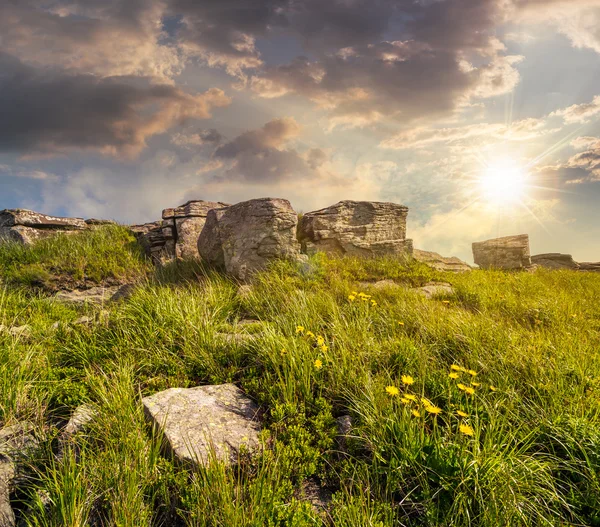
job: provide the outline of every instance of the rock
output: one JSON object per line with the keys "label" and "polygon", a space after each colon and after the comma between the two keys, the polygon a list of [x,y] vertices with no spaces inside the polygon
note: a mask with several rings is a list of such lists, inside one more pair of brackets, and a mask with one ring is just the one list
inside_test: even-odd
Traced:
{"label": "rock", "polygon": [[31,326],[27,325],[23,325],[21,326],[15,326],[8,328],[8,332],[11,336],[16,337],[27,337],[31,335],[32,330]]}
{"label": "rock", "polygon": [[233,384],[222,385],[202,386],[191,388],[172,388],[145,398],[142,401],[147,419],[163,433],[169,450],[181,461],[204,465],[209,463],[213,449],[217,459],[227,464],[236,464],[242,447],[251,454],[259,451],[260,447],[259,437],[260,425],[257,419],[258,406]]}
{"label": "rock", "polygon": [[472,246],[475,263],[482,269],[521,269],[529,267],[531,264],[528,235],[524,234],[493,239],[473,243]]}
{"label": "rock", "polygon": [[67,218],[51,216],[29,210],[21,209],[5,209],[0,212],[0,239],[10,240],[29,245],[39,239],[51,236],[61,232],[74,232],[83,230],[87,228],[85,221],[80,218]]}
{"label": "rock", "polygon": [[151,259],[153,263],[159,265],[171,260],[175,257],[175,247],[173,226],[172,222],[167,222],[163,226],[163,220],[139,225],[132,225],[128,227],[131,230],[147,256]]}
{"label": "rock", "polygon": [[271,260],[283,258],[297,260],[299,256],[299,245],[296,239],[297,215],[287,200],[274,198],[264,198],[246,201],[226,208],[210,210],[198,241],[198,250],[201,258],[211,265],[221,268],[239,280],[243,281],[249,278],[253,272],[263,269]]}
{"label": "rock", "polygon": [[394,281],[390,279],[384,279],[374,282],[358,282],[358,286],[362,288],[372,288],[376,289],[395,288],[402,287]]}
{"label": "rock", "polygon": [[333,254],[360,256],[398,255],[412,253],[412,240],[406,240],[406,220],[409,208],[398,204],[383,202],[353,201],[342,201],[327,208],[305,214],[300,221],[298,234],[304,252],[311,254],[317,251]]}
{"label": "rock", "polygon": [[352,419],[350,415],[344,415],[336,418],[337,429],[337,433],[336,442],[339,450],[343,453],[347,453],[347,439],[350,435],[353,425]]}
{"label": "rock", "polygon": [[238,287],[237,294],[240,298],[246,299],[247,298],[252,294],[253,290],[252,286],[247,284],[243,284]]}
{"label": "rock", "polygon": [[118,223],[112,220],[108,220],[92,218],[89,219],[85,219],[85,221],[86,225],[91,226],[116,225]]}
{"label": "rock", "polygon": [[441,282],[429,282],[421,287],[413,289],[418,293],[428,298],[432,298],[439,295],[450,295],[455,293],[454,289],[449,283]]}
{"label": "rock", "polygon": [[94,321],[95,320],[91,317],[87,316],[82,316],[73,321],[74,326],[75,325],[92,325]]}
{"label": "rock", "polygon": [[439,271],[458,272],[464,272],[469,271],[472,269],[470,265],[456,257],[445,257],[435,252],[425,251],[417,249],[413,249],[413,255],[414,259],[427,265]]}
{"label": "rock", "polygon": [[551,269],[566,269],[579,270],[579,264],[573,260],[572,256],[568,254],[554,253],[538,254],[531,257],[532,264]]}
{"label": "rock", "polygon": [[33,425],[27,422],[23,422],[0,430],[0,527],[13,527],[15,524],[15,517],[10,502],[10,495],[18,475],[18,464],[22,459],[26,459],[31,453],[38,446],[38,442],[33,434]]}
{"label": "rock", "polygon": [[113,286],[105,287],[99,286],[86,289],[78,289],[70,291],[60,291],[55,295],[55,299],[64,302],[81,305],[90,304],[103,304],[111,300],[118,292],[121,286]]}
{"label": "rock", "polygon": [[76,408],[64,429],[61,435],[64,437],[70,437],[82,431],[88,424],[92,422],[96,415],[96,411],[90,404],[82,404]]}
{"label": "rock", "polygon": [[311,508],[316,512],[319,513],[327,511],[330,507],[333,495],[332,491],[320,485],[314,478],[310,478],[302,483],[298,497],[307,501],[311,504]]}
{"label": "rock", "polygon": [[579,270],[581,271],[585,271],[600,272],[600,262],[580,262],[579,265]]}

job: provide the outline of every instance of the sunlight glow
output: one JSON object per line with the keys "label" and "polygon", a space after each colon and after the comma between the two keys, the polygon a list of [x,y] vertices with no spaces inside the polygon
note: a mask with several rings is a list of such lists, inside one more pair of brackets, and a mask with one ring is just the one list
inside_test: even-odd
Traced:
{"label": "sunlight glow", "polygon": [[514,204],[522,201],[525,192],[527,180],[527,174],[524,168],[512,160],[506,159],[494,163],[486,167],[479,180],[482,197],[489,202],[495,204]]}

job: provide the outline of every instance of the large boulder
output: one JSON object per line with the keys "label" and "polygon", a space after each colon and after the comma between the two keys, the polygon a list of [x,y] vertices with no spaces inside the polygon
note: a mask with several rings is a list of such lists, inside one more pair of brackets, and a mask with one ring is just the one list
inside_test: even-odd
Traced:
{"label": "large boulder", "polygon": [[257,419],[258,406],[233,384],[224,384],[184,388],[172,388],[145,398],[142,401],[147,419],[162,432],[169,450],[175,457],[181,461],[204,465],[210,461],[212,451],[217,459],[228,464],[236,464],[242,450],[246,450],[249,454],[256,453],[260,448],[259,434],[260,425]]}
{"label": "large boulder", "polygon": [[399,204],[384,202],[354,201],[342,201],[327,208],[305,214],[300,221],[298,235],[304,251],[310,254],[319,251],[332,254],[364,256],[412,254],[412,240],[406,240],[406,220],[409,208]]}
{"label": "large boulder", "polygon": [[532,264],[551,269],[564,269],[579,270],[579,264],[573,260],[572,256],[568,254],[554,253],[547,253],[545,254],[535,255],[531,257]]}
{"label": "large boulder", "polygon": [[24,209],[5,209],[0,212],[0,240],[10,240],[29,245],[39,239],[51,236],[61,232],[75,232],[88,228],[88,224],[82,218],[68,218],[51,216]]}
{"label": "large boulder", "polygon": [[471,266],[465,262],[456,257],[445,257],[435,252],[425,251],[417,249],[413,249],[413,256],[416,260],[425,264],[439,271],[458,272],[471,271]]}
{"label": "large boulder", "polygon": [[299,245],[296,238],[297,215],[287,200],[275,198],[262,198],[242,202],[229,207],[210,210],[198,241],[198,250],[201,258],[210,264],[223,269],[228,273],[240,280],[244,281],[254,272],[265,267],[268,262],[275,259],[297,259],[299,255]]}
{"label": "large boulder", "polygon": [[472,244],[472,248],[474,257],[474,261],[481,269],[520,269],[530,267],[531,263],[528,235],[523,234],[492,239],[480,242],[476,242]]}

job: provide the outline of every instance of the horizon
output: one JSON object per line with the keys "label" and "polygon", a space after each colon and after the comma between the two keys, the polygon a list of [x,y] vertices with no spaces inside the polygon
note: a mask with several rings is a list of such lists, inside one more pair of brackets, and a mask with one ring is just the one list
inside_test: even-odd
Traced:
{"label": "horizon", "polygon": [[55,0],[32,0],[0,6],[0,114],[4,115],[0,138],[0,208],[27,208],[52,215],[106,218],[129,224],[157,220],[162,210],[195,199],[233,203],[268,195],[288,199],[297,212],[315,211],[343,200],[391,201],[409,207],[407,235],[417,248],[472,261],[471,242],[509,235],[529,234],[531,254],[556,252],[572,254],[576,261],[600,260],[600,189],[600,0],[555,0],[327,1],[260,0],[249,5],[233,1],[151,0],[147,2]]}

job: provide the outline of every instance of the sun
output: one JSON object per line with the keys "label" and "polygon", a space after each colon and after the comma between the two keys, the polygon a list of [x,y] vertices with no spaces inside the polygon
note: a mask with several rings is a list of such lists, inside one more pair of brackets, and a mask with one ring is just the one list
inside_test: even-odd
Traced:
{"label": "sun", "polygon": [[527,179],[527,173],[525,169],[513,160],[509,159],[505,159],[493,163],[487,166],[480,177],[479,181],[482,197],[491,203],[501,205],[514,204],[522,201],[525,194]]}

